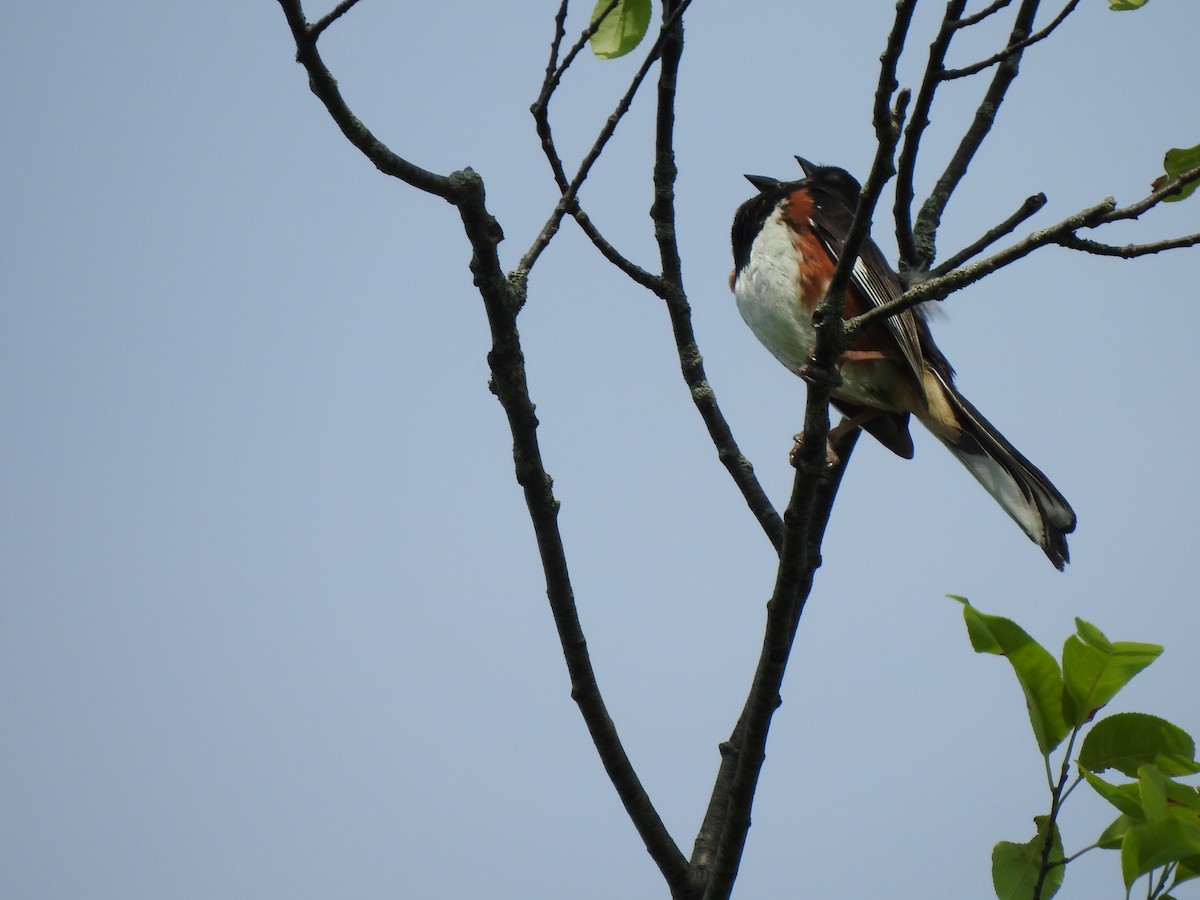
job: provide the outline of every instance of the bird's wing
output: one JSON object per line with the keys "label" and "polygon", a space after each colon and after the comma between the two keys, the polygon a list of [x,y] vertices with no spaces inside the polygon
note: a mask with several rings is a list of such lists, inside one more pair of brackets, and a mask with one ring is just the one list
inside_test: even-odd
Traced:
{"label": "bird's wing", "polygon": [[[878,307],[900,297],[903,292],[899,279],[875,243],[869,237],[864,243],[852,269],[851,282],[871,308]],[[887,330],[896,341],[918,384],[922,383],[925,364],[922,348],[922,331],[926,326],[920,315],[911,309],[885,319]],[[816,232],[835,263],[840,259],[844,245],[843,235],[849,230],[849,222],[835,234],[814,223]]]}

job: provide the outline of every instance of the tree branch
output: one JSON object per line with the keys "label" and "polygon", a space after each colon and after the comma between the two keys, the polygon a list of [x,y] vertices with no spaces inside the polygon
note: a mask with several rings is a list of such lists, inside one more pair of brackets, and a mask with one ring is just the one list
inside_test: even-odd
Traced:
{"label": "tree branch", "polygon": [[470,266],[488,318],[493,343],[488,358],[491,375],[490,387],[505,411],[513,441],[514,472],[524,494],[546,582],[547,594],[570,676],[572,697],[576,702],[604,766],[629,815],[668,884],[681,888],[689,883],[691,868],[662,823],[628,758],[600,694],[577,612],[563,544],[557,521],[559,505],[543,463],[537,433],[538,423],[529,391],[516,316],[524,304],[526,272],[504,276],[496,249],[504,233],[486,208],[484,184],[470,168],[444,177],[417,167],[393,153],[370,133],[347,107],[332,76],[316,51],[317,34],[307,25],[299,0],[279,0],[297,46],[297,58],[308,72],[312,88],[344,133],[380,170],[446,199],[456,206],[472,249]]}
{"label": "tree branch", "polygon": [[765,756],[765,747],[772,714],[781,704],[780,689],[802,612],[812,588],[815,572],[821,563],[820,546],[841,480],[860,432],[853,429],[835,442],[834,451],[840,462],[819,474],[798,467],[785,517],[784,541],[775,587],[767,606],[767,621],[759,661],[746,704],[729,740],[721,745],[721,762],[713,793],[693,849],[692,863],[707,879],[703,900],[727,900],[738,871],[750,823],[751,806]]}
{"label": "tree branch", "polygon": [[[671,2],[663,6],[664,23],[658,55],[661,63],[658,91],[654,185],[655,198],[650,209],[664,274],[658,276],[633,263],[606,240],[576,199],[568,210],[601,254],[627,276],[665,301],[682,374],[721,461],[777,552],[782,545],[783,523],[754,474],[752,465],[741,452],[715,398],[715,393],[707,378],[691,321],[691,314],[683,283],[674,223],[674,192],[673,111],[678,69],[682,51],[681,32],[675,38],[665,27],[670,23],[681,23],[682,4]],[[556,68],[554,48],[541,95],[531,107],[542,146],[560,190],[565,195],[570,189],[552,136],[548,106],[572,57]],[[584,36],[574,47],[582,47],[587,40]]]}
{"label": "tree branch", "polygon": [[359,0],[342,0],[330,13],[323,17],[311,26],[310,31],[311,36],[314,41],[326,28],[356,5]]}
{"label": "tree branch", "polygon": [[957,20],[955,24],[955,28],[965,28],[975,25],[1011,4],[1011,0],[996,0],[993,3],[974,14]]}
{"label": "tree branch", "polygon": [[693,0],[680,0],[668,20],[664,22],[658,36],[613,113],[609,117],[593,145],[583,159],[575,176],[569,183],[544,227],[518,265],[519,271],[528,272],[560,227],[562,218],[576,202],[576,195],[623,117],[627,112],[639,88],[659,54],[663,42],[669,30]]}
{"label": "tree branch", "polygon": [[921,138],[931,122],[929,116],[951,41],[962,25],[960,17],[968,0],[950,0],[946,8],[938,34],[930,44],[928,61],[905,133],[897,164],[897,179],[893,214],[899,251],[899,269],[902,274],[920,270],[929,257],[926,250],[918,248],[913,230],[911,209],[915,194],[914,189],[915,170]]}
{"label": "tree branch", "polygon": [[682,267],[676,232],[674,184],[678,175],[674,155],[674,112],[677,81],[683,46],[682,20],[677,17],[678,0],[667,0],[663,7],[664,22],[673,21],[677,23],[667,35],[662,45],[660,74],[657,90],[657,108],[655,138],[654,193],[651,214],[663,272],[659,296],[665,301],[681,371],[690,394],[717,450],[719,459],[741,492],[748,506],[778,553],[783,543],[783,523],[756,477],[751,464],[741,452],[718,405],[713,387],[708,381],[692,324],[691,312],[683,282]]}
{"label": "tree branch", "polygon": [[942,263],[930,273],[935,276],[944,274],[956,268],[977,255],[1001,238],[1014,231],[1016,227],[1034,215],[1046,205],[1047,197],[1043,192],[1027,198],[1013,214],[1001,223],[991,229],[977,240]]}
{"label": "tree branch", "polygon": [[[1057,245],[1102,255],[1125,255],[1124,248],[1118,248],[1079,238],[1077,232],[1124,220],[1135,219],[1177,193],[1186,185],[1200,180],[1200,166],[1184,172],[1140,200],[1123,207],[1117,207],[1115,200],[1109,198],[1074,214],[1049,227],[1032,232],[1015,244],[991,256],[920,281],[912,285],[896,300],[873,309],[845,323],[845,332],[850,337],[869,326],[925,302],[942,299],[1047,245]],[[1149,244],[1129,245],[1129,255],[1134,256],[1191,246],[1200,242],[1200,235],[1190,235]]]}
{"label": "tree branch", "polygon": [[990,57],[968,66],[958,69],[945,70],[941,76],[942,80],[947,81],[970,76],[990,67],[1010,57],[1015,53],[1047,38],[1076,8],[1080,0],[1070,0],[1059,14],[1050,24],[1040,31],[1024,39],[1017,44],[1011,45]]}
{"label": "tree branch", "polygon": [[[834,378],[819,375],[834,371],[835,361],[845,348],[842,318],[843,301],[852,268],[869,230],[871,215],[883,187],[894,171],[893,159],[908,98],[908,91],[901,91],[893,108],[890,100],[897,90],[896,69],[916,5],[916,0],[899,0],[881,65],[872,114],[878,145],[872,170],[860,196],[851,229],[827,292],[813,316],[817,334],[808,385],[803,437],[795,458],[797,470],[790,501],[784,516],[785,531],[774,592],[768,606],[768,619],[758,666],[745,707],[729,743],[722,747],[722,770],[732,765],[732,774],[721,772],[692,857],[696,865],[712,864],[704,900],[727,900],[744,850],[753,799],[765,757],[765,747],[773,714],[780,704],[780,689],[804,605],[820,560],[820,545],[837,488],[858,432],[854,430],[839,443],[837,462],[831,467],[827,453],[829,429],[829,400]],[[719,836],[712,840],[719,822]]]}
{"label": "tree branch", "polygon": [[[331,117],[351,143],[356,147],[383,173],[399,179],[419,189],[443,198],[455,203],[454,188],[449,178],[422,168],[395,154],[355,117],[341,96],[337,83],[324,63],[317,49],[317,39],[321,31],[308,25],[299,0],[278,0],[284,13],[297,48],[296,60],[308,71],[311,90],[323,103]],[[351,7],[354,2],[344,2],[322,21],[331,22]]]}
{"label": "tree branch", "polygon": [[[586,28],[560,64],[558,64],[558,51],[565,34],[565,22],[568,0],[564,0],[555,21],[556,28],[546,73],[539,96],[530,107],[543,152],[549,163],[560,194],[566,194],[570,186],[554,140],[549,115],[549,103],[566,72],[602,20],[615,8],[615,0]],[[656,293],[661,291],[661,280],[623,255],[602,234],[582,208],[577,197],[567,210],[577,222],[585,234],[608,261],[638,284]]]}
{"label": "tree branch", "polygon": [[922,206],[914,231],[914,240],[918,255],[915,260],[917,269],[924,269],[936,256],[936,233],[946,206],[986,136],[990,131],[1009,88],[1019,71],[1019,62],[1024,50],[1020,43],[1031,33],[1040,0],[1023,0],[1018,10],[1006,46],[1017,48],[999,64],[987,91],[976,111],[974,119],[930,195]]}
{"label": "tree branch", "polygon": [[1200,233],[1165,240],[1140,244],[1112,245],[1071,236],[1061,239],[1057,243],[1065,248],[1077,250],[1096,255],[1119,257],[1128,259],[1157,253],[1169,250],[1184,248],[1200,244]]}

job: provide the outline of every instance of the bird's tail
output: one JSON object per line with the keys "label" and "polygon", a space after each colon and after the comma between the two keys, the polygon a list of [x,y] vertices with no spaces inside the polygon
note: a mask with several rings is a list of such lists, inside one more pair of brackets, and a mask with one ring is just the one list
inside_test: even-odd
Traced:
{"label": "bird's tail", "polygon": [[[930,429],[965,466],[1032,540],[1040,546],[1053,564],[1061,571],[1069,560],[1066,536],[1074,530],[1077,518],[1069,503],[1042,472],[1028,460],[958,392],[949,377],[927,369],[927,377],[935,380],[949,408],[936,417],[938,422],[926,422]],[[952,430],[945,427],[946,419],[952,419],[958,427]]]}

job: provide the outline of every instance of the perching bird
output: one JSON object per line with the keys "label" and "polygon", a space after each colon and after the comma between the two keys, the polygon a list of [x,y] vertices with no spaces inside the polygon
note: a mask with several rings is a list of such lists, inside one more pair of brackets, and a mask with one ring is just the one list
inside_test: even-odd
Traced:
{"label": "perching bird", "polygon": [[[831,392],[834,405],[901,458],[914,456],[908,418],[914,414],[965,466],[1061,571],[1069,558],[1066,536],[1075,529],[1076,517],[1068,502],[1040,470],[1019,453],[955,388],[953,368],[934,343],[922,312],[909,310],[863,330],[837,363],[840,384]],[[861,185],[843,168],[815,166],[797,157],[807,177],[786,183],[760,176],[746,176],[761,193],[739,206],[731,229],[735,268],[731,281],[740,313],[758,339],[786,367],[799,375],[805,368],[816,340],[811,314],[825,294],[851,225]],[[845,298],[846,319],[898,298],[904,292],[898,277],[870,238],[862,246]]]}

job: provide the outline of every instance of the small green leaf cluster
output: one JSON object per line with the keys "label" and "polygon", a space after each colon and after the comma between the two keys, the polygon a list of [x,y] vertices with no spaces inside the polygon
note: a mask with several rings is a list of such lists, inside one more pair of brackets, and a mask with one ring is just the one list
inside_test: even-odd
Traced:
{"label": "small green leaf cluster", "polygon": [[[1165,175],[1158,177],[1152,184],[1153,190],[1158,190],[1182,174],[1200,165],[1200,145],[1189,148],[1174,148],[1166,152],[1164,159],[1164,165]],[[1192,181],[1184,186],[1178,193],[1164,198],[1164,202],[1176,202],[1190,196],[1196,189],[1200,181]]]}
{"label": "small green leaf cluster", "polygon": [[[1051,800],[1049,814],[1035,817],[1036,835],[1026,843],[999,842],[991,860],[996,895],[1004,900],[1050,900],[1062,885],[1067,862],[1094,848],[1119,850],[1126,893],[1139,878],[1148,876],[1147,897],[1168,900],[1174,887],[1200,875],[1200,790],[1176,779],[1200,772],[1194,740],[1182,729],[1158,717],[1140,713],[1116,713],[1093,722],[1098,712],[1134,677],[1162,654],[1160,645],[1111,641],[1094,625],[1076,618],[1077,633],[1065,640],[1061,662],[1010,619],[978,612],[964,597],[954,597],[962,603],[969,637],[975,652],[1002,655],[1010,662],[1025,696],[1033,733],[1045,761]],[[1093,844],[1070,857],[1065,854],[1057,822],[1064,800],[1084,780],[1120,813]],[[1067,741],[1057,780],[1052,774],[1051,755]],[[1099,776],[1111,769],[1134,780],[1116,784]],[[1071,753],[1081,734],[1076,777],[1071,778]]]}
{"label": "small green leaf cluster", "polygon": [[590,38],[590,46],[594,54],[601,59],[612,59],[625,55],[637,47],[647,33],[651,15],[651,0],[615,0],[598,0],[593,12],[591,21],[596,27]]}

